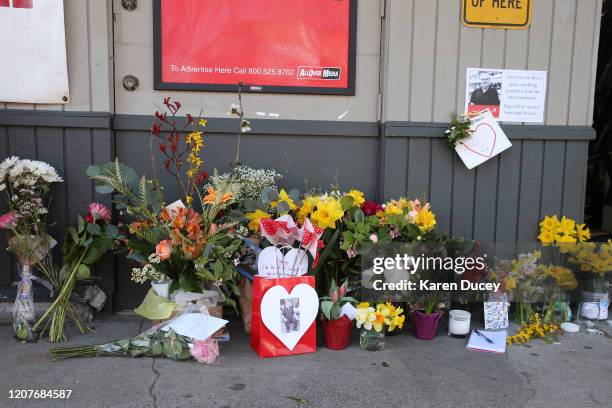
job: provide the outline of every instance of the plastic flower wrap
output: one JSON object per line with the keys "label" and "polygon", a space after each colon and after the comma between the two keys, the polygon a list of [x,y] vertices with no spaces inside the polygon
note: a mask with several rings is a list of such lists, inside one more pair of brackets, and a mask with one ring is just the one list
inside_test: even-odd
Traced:
{"label": "plastic flower wrap", "polygon": [[191,349],[191,354],[194,359],[201,363],[208,364],[213,364],[217,359],[219,355],[219,349],[217,340],[212,338],[212,337],[202,341],[200,340],[194,340],[193,345]]}

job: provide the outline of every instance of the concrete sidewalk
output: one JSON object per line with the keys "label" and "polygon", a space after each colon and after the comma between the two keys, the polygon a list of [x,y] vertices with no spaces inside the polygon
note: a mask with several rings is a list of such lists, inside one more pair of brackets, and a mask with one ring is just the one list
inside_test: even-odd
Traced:
{"label": "concrete sidewalk", "polygon": [[[441,335],[432,341],[419,341],[409,332],[388,338],[385,351],[368,353],[359,348],[357,330],[348,350],[332,351],[322,347],[314,354],[262,360],[249,348],[248,339],[237,323],[230,327],[232,341],[222,345],[220,362],[210,367],[194,362],[178,362],[161,359],[99,358],[52,361],[47,352],[53,345],[44,340],[32,345],[14,342],[11,326],[0,326],[0,407],[224,407],[496,407],[610,407],[612,402],[612,340],[603,336],[580,334],[562,336],[561,344],[549,345],[537,340],[525,347],[512,346],[506,356],[466,351],[465,341]],[[116,316],[106,321],[95,323],[96,334],[81,335],[70,330],[70,345],[100,343],[134,335],[148,325],[137,316]],[[72,394],[69,400],[9,400],[9,389],[72,389]]]}

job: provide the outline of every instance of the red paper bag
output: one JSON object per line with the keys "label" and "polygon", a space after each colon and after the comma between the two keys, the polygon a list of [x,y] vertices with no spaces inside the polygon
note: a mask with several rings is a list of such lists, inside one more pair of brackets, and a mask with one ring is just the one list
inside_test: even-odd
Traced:
{"label": "red paper bag", "polygon": [[[318,299],[314,290],[315,280],[314,276],[305,276],[281,278],[268,278],[255,276],[253,283],[252,296],[252,312],[250,345],[261,358],[300,354],[316,352],[316,318],[318,311]],[[275,335],[268,327],[272,327],[274,331],[278,327],[270,321],[280,322],[280,331],[276,330],[280,336]],[[316,297],[316,307],[313,314],[312,295]],[[267,310],[262,310],[262,300],[264,305]],[[290,349],[293,341],[298,342]],[[286,341],[280,341],[279,336]]]}

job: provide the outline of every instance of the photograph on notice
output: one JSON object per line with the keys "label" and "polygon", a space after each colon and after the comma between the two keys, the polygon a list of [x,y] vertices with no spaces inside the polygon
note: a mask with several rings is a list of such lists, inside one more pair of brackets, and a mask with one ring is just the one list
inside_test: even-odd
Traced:
{"label": "photograph on notice", "polygon": [[300,321],[299,302],[299,298],[288,298],[280,300],[281,328],[281,333],[285,334],[293,332],[296,332],[300,330]]}
{"label": "photograph on notice", "polygon": [[475,69],[468,72],[468,76],[467,91],[469,95],[468,113],[477,113],[489,109],[495,118],[498,118],[500,113],[500,101],[503,93],[502,84],[502,71],[493,71],[484,69],[480,70]]}

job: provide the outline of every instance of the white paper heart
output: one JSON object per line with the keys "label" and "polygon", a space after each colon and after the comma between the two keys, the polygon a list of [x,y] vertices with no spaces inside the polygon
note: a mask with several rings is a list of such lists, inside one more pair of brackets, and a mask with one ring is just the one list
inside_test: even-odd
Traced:
{"label": "white paper heart", "polygon": [[279,277],[282,270],[283,263],[284,257],[281,251],[277,247],[271,246],[262,250],[258,256],[258,274],[263,277]]}
{"label": "white paper heart", "polygon": [[305,275],[308,271],[308,256],[304,250],[294,248],[289,250],[284,256],[279,248],[271,246],[261,251],[258,258],[258,275],[266,277],[288,277]]}
{"label": "white paper heart", "polygon": [[286,253],[284,257],[284,277],[295,276],[300,276],[305,275],[308,271],[308,257],[305,251],[300,249],[293,248]]}
{"label": "white paper heart", "polygon": [[261,302],[261,317],[264,324],[289,350],[292,350],[310,327],[315,320],[318,312],[318,296],[314,288],[306,284],[297,284],[289,294],[285,288],[281,286],[275,286],[269,289],[264,295]]}

